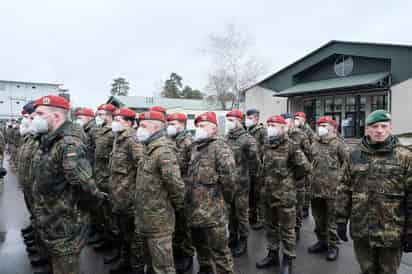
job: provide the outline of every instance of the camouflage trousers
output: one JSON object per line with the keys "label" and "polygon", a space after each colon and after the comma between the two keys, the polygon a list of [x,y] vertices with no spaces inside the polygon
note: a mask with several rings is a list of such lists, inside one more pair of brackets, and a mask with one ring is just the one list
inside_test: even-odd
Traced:
{"label": "camouflage trousers", "polygon": [[52,267],[53,271],[53,274],[80,274],[80,254],[72,254],[70,255],[63,256],[57,257],[51,257]]}
{"label": "camouflage trousers", "polygon": [[172,235],[157,237],[144,237],[144,260],[149,270],[146,272],[153,274],[176,274],[174,263],[172,244]]}
{"label": "camouflage trousers", "polygon": [[262,185],[262,184],[257,177],[252,176],[251,181],[249,195],[249,221],[251,224],[260,223],[264,219],[262,206],[263,206],[261,197],[262,197],[261,191]]}
{"label": "camouflage trousers", "polygon": [[194,249],[192,244],[191,233],[190,229],[188,225],[188,221],[182,209],[182,212],[176,212],[176,216],[175,231],[173,237],[173,249],[175,257],[178,258],[183,256],[194,257]]}
{"label": "camouflage trousers", "polygon": [[370,246],[367,240],[354,240],[354,249],[357,260],[360,265],[361,270],[363,274],[396,274],[401,262],[402,254],[402,248],[390,248],[370,247]]}
{"label": "camouflage trousers", "polygon": [[292,258],[296,258],[296,236],[295,232],[296,218],[296,209],[295,205],[287,206],[279,206],[271,207],[268,205],[266,205],[265,210],[265,231],[269,250],[280,250],[280,245],[282,242],[283,249],[283,253],[287,255]]}
{"label": "camouflage trousers", "polygon": [[144,269],[143,254],[143,239],[137,231],[135,225],[134,214],[122,214],[116,213],[113,215],[116,220],[120,233],[119,232],[120,257],[121,263],[129,265],[134,269],[139,271]]}
{"label": "camouflage trousers", "polygon": [[296,205],[296,230],[300,230],[301,226],[302,228],[303,218],[303,211],[305,200],[305,190],[297,190],[296,195],[297,202]]}
{"label": "camouflage trousers", "polygon": [[207,272],[208,271],[213,273],[213,267],[215,267],[217,274],[234,274],[234,264],[231,252],[228,246],[228,240],[225,226],[217,226],[219,227],[197,228],[191,228],[193,244],[197,252],[199,265],[201,271]]}
{"label": "camouflage trousers", "polygon": [[312,214],[314,218],[315,224],[315,233],[317,237],[318,241],[323,242],[329,246],[334,247],[337,245],[338,241],[337,233],[336,216],[336,199],[312,198]]}
{"label": "camouflage trousers", "polygon": [[229,226],[229,230],[231,235],[234,239],[243,238],[247,238],[249,234],[249,191],[243,191],[241,192],[237,192],[234,196],[233,202],[230,207]]}

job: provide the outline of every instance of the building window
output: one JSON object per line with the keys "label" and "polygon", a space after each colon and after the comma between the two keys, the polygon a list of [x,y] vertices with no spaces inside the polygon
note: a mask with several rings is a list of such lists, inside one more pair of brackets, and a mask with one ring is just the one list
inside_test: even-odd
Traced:
{"label": "building window", "polygon": [[36,89],[36,86],[32,86],[32,89]]}
{"label": "building window", "polygon": [[6,85],[2,83],[0,83],[0,91],[5,91],[6,89]]}
{"label": "building window", "polygon": [[325,111],[323,112],[327,113],[340,112],[343,110],[343,98],[339,97],[335,98],[331,97],[327,97],[326,99],[325,97]]}
{"label": "building window", "polygon": [[334,65],[334,70],[337,76],[342,77],[348,76],[349,75],[353,72],[354,62],[352,58],[353,57],[342,55],[337,58]]}
{"label": "building window", "polygon": [[332,97],[327,97],[329,98],[325,98],[325,111],[323,112],[327,113],[334,112],[334,101]]}
{"label": "building window", "polygon": [[346,112],[355,112],[356,110],[356,100],[355,96],[347,96],[346,98],[346,102],[345,106],[346,108]]}
{"label": "building window", "polygon": [[381,109],[387,110],[387,95],[378,95],[376,96],[372,96],[372,102],[371,109],[372,111],[376,110]]}

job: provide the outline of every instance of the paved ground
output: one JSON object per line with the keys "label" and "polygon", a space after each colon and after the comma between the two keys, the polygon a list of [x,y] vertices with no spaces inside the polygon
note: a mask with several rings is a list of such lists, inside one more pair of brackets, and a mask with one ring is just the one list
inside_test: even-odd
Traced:
{"label": "paved ground", "polygon": [[[27,224],[27,212],[25,208],[21,191],[19,188],[15,175],[10,172],[5,179],[4,191],[0,195],[0,231],[6,231],[5,242],[0,243],[0,274],[29,274],[34,272],[30,266],[20,234],[20,228]],[[313,227],[312,220],[307,219],[305,223],[301,241],[298,245],[298,257],[295,263],[295,273],[306,274],[324,274],[328,273],[333,274],[358,274],[360,271],[353,254],[351,242],[340,245],[341,255],[339,261],[331,263],[324,260],[323,256],[317,256],[309,255],[306,251],[307,247],[314,242]],[[263,232],[257,232],[253,231],[249,240],[249,250],[248,254],[240,259],[235,260],[237,273],[247,274],[268,273],[278,273],[276,268],[263,271],[256,270],[255,261],[261,258],[266,254]],[[104,274],[108,273],[108,267],[103,265],[102,257],[87,247],[82,254],[82,258],[81,265],[83,274]],[[412,273],[412,255],[403,256],[403,262],[399,273],[403,274]]]}

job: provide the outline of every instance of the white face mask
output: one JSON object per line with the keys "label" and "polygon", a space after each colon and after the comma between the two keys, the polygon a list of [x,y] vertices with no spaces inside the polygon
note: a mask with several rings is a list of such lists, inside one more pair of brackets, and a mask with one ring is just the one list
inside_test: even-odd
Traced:
{"label": "white face mask", "polygon": [[20,135],[22,136],[26,135],[29,131],[29,128],[25,126],[20,126],[19,131]]}
{"label": "white face mask", "polygon": [[173,137],[177,135],[178,134],[178,130],[176,126],[170,125],[168,125],[167,128],[167,135],[171,137]]}
{"label": "white face mask", "polygon": [[279,136],[280,132],[281,131],[277,128],[272,126],[269,126],[267,129],[268,138],[269,137],[274,137]]}
{"label": "white face mask", "polygon": [[245,119],[245,126],[248,128],[254,126],[256,123],[254,120],[250,119]]}
{"label": "white face mask", "polygon": [[117,121],[113,121],[111,127],[112,127],[112,131],[115,132],[119,132],[124,130],[124,129],[123,125],[119,122]]}
{"label": "white face mask", "polygon": [[84,121],[80,119],[77,119],[73,122],[75,123],[81,127],[83,127],[85,123],[84,122]]}
{"label": "white face mask", "polygon": [[34,132],[37,134],[47,133],[48,131],[48,124],[46,120],[38,116],[35,116],[32,121],[32,125],[31,123]]}
{"label": "white face mask", "polygon": [[25,127],[29,127],[31,123],[31,120],[27,118],[23,118],[21,122],[21,126]]}
{"label": "white face mask", "polygon": [[147,140],[150,136],[151,135],[149,131],[145,128],[140,127],[137,129],[136,136],[138,140],[138,141],[143,142]]}
{"label": "white face mask", "polygon": [[318,127],[318,136],[321,137],[328,135],[329,132],[327,128],[323,127]]}
{"label": "white face mask", "polygon": [[199,127],[197,128],[196,129],[194,139],[196,141],[202,140],[208,138],[208,132],[204,129]]}
{"label": "white face mask", "polygon": [[235,129],[236,127],[236,122],[228,120],[227,121],[227,130],[230,130],[228,131]]}
{"label": "white face mask", "polygon": [[103,119],[99,116],[98,115],[95,119],[95,121],[96,125],[101,126],[104,122],[106,120]]}

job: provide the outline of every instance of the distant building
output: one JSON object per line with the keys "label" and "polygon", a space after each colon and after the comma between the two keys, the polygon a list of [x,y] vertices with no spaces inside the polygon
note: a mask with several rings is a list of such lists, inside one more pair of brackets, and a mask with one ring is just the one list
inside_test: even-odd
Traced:
{"label": "distant building", "polygon": [[217,115],[220,129],[222,134],[225,128],[225,116],[228,110],[223,110],[219,105],[214,102],[209,101],[205,99],[177,99],[158,97],[129,96],[128,96],[111,96],[107,102],[119,107],[127,107],[132,109],[139,113],[148,110],[151,106],[160,105],[166,108],[168,113],[179,112],[185,113],[188,117],[187,125],[189,130],[194,130],[194,120],[197,115],[207,111],[214,111]]}
{"label": "distant building", "polygon": [[358,138],[364,135],[366,115],[377,109],[386,109],[392,113],[394,132],[398,134],[412,131],[412,124],[410,120],[412,113],[412,46],[408,45],[331,41],[279,71],[271,75],[245,91],[246,107],[256,107],[261,109],[263,119],[272,114],[277,114],[287,111],[292,112],[301,111],[305,112],[311,125],[322,115],[334,116],[339,125],[339,130],[345,137]]}
{"label": "distant building", "polygon": [[27,102],[49,94],[62,95],[69,99],[69,94],[67,89],[62,89],[62,84],[35,82],[12,81],[4,80],[0,80],[0,120],[8,119],[13,118],[17,118],[21,116],[21,110],[23,105]]}

